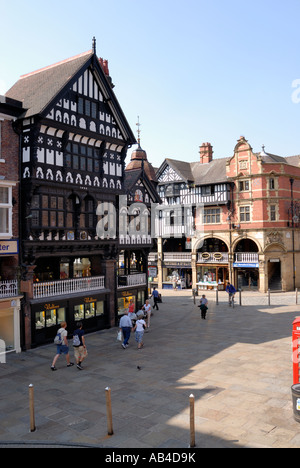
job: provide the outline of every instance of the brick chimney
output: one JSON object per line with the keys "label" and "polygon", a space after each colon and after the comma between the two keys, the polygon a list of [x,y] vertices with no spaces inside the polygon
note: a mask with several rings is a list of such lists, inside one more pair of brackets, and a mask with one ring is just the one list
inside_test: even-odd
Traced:
{"label": "brick chimney", "polygon": [[213,158],[213,148],[211,144],[207,142],[208,143],[203,143],[200,147],[200,162],[203,164],[211,162]]}

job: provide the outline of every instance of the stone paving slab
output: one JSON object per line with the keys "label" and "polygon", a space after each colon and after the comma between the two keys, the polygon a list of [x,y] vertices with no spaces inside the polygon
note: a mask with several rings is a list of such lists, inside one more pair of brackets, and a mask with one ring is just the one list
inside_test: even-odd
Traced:
{"label": "stone paving slab", "polygon": [[[219,293],[219,305],[215,305],[215,293],[208,291],[209,311],[205,321],[200,318],[197,297],[195,306],[190,291],[164,291],[160,310],[153,313],[150,332],[145,334],[145,348],[138,351],[132,334],[129,348],[124,351],[116,340],[116,329],[102,331],[85,336],[89,353],[82,372],[75,367],[67,368],[63,356],[58,360],[56,372],[51,372],[50,366],[55,350],[54,344],[18,354],[8,354],[6,364],[0,364],[0,447],[17,446],[69,446],[127,448],[188,448],[190,440],[189,427],[189,396],[192,392],[195,397],[196,443],[198,447],[300,448],[300,427],[293,417],[291,390],[292,378],[291,344],[292,324],[295,316],[300,315],[300,306],[295,304],[295,294],[273,294],[271,307],[262,303],[267,296],[249,292],[243,294],[243,306],[232,309],[227,305],[225,293]],[[105,387],[111,387],[114,436],[107,436]],[[34,384],[36,432],[29,431],[28,384]]]}

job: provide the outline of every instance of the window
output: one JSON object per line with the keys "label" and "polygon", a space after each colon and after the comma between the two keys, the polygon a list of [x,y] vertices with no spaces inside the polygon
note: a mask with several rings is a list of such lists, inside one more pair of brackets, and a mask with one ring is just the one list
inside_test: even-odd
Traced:
{"label": "window", "polygon": [[272,221],[276,221],[276,205],[270,205],[270,220]]}
{"label": "window", "polygon": [[66,319],[66,313],[65,308],[59,308],[55,309],[48,309],[41,311],[35,313],[35,329],[37,330],[45,328],[53,327],[58,325]]}
{"label": "window", "polygon": [[12,188],[10,187],[0,186],[0,235],[12,235]]}
{"label": "window", "polygon": [[204,224],[209,224],[220,223],[220,208],[216,208],[218,209],[205,209],[204,212]]}
{"label": "window", "polygon": [[202,186],[201,189],[201,194],[202,196],[209,195],[213,195],[214,193],[214,186]]}
{"label": "window", "polygon": [[275,188],[275,180],[274,178],[270,178],[269,181],[269,188],[270,190],[274,190]]}
{"label": "window", "polygon": [[240,222],[249,222],[250,220],[250,206],[241,206],[240,209]]}
{"label": "window", "polygon": [[68,168],[85,172],[87,171],[91,173],[99,173],[100,168],[99,159],[99,149],[92,147],[76,143],[69,143],[66,148],[65,160],[65,164]]}
{"label": "window", "polygon": [[[64,201],[63,197],[50,196],[46,195],[42,195],[41,200],[42,198],[42,227],[50,227],[54,228],[59,227],[64,227]],[[39,226],[39,218],[38,211],[32,209],[32,226]],[[32,202],[32,208],[36,208],[36,204],[38,201],[38,196],[35,196]]]}
{"label": "window", "polygon": [[242,191],[249,191],[250,189],[250,181],[248,180],[244,180],[239,182],[239,190]]}

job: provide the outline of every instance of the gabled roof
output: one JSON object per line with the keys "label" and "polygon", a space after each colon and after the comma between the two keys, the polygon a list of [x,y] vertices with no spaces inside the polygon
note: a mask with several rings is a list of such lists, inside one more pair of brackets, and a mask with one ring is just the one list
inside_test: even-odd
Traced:
{"label": "gabled roof", "polygon": [[156,173],[157,181],[161,175],[168,166],[170,166],[182,179],[182,180],[187,182],[189,181],[193,181],[193,176],[191,168],[191,164],[186,162],[172,159],[168,158],[166,158]]}
{"label": "gabled roof", "polygon": [[162,174],[168,165],[181,177],[183,181],[195,183],[197,185],[203,185],[208,184],[225,182],[227,181],[226,172],[226,163],[229,158],[216,159],[206,164],[199,162],[187,163],[189,162],[180,161],[167,158],[160,167],[157,172],[157,179]]}
{"label": "gabled roof", "polygon": [[161,203],[162,202],[156,190],[156,186],[154,184],[149,178],[143,169],[133,169],[129,171],[125,171],[125,177],[124,184],[126,193],[129,194],[136,185],[139,180],[141,180],[146,189],[151,196],[152,200],[157,203]]}
{"label": "gabled roof", "polygon": [[105,74],[94,51],[92,50],[86,52],[41,69],[22,76],[6,93],[7,97],[21,101],[25,110],[21,118],[27,118],[36,115],[41,115],[45,117],[53,104],[53,102],[58,100],[63,94],[84,71],[91,65],[93,66],[93,72],[97,80],[102,93],[124,137],[130,144],[134,144],[136,140],[132,132],[114,93],[111,84]]}
{"label": "gabled roof", "polygon": [[93,53],[90,51],[46,67],[28,74],[22,75],[16,83],[7,91],[6,96],[23,102],[23,107],[27,109],[23,116],[25,118],[42,113],[53,99],[58,95],[72,78],[91,58]]}

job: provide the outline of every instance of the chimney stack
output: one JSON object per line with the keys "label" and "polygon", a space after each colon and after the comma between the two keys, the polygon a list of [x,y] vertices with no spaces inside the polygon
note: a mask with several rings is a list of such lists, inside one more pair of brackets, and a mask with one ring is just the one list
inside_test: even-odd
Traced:
{"label": "chimney stack", "polygon": [[200,162],[203,164],[211,162],[213,158],[213,148],[211,144],[207,142],[208,143],[203,143],[200,147]]}

